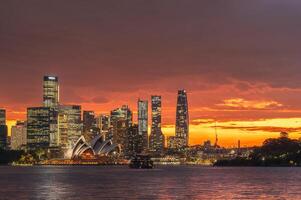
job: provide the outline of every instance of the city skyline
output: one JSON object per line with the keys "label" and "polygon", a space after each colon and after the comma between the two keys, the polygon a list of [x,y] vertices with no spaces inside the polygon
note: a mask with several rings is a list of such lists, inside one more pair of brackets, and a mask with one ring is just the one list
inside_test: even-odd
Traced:
{"label": "city skyline", "polygon": [[184,88],[189,92],[190,144],[198,144],[208,139],[214,142],[215,134],[214,125],[216,120],[219,143],[224,146],[235,146],[239,138],[242,146],[260,145],[264,139],[278,136],[279,131],[288,131],[293,138],[298,138],[301,132],[301,84],[299,76],[301,63],[299,57],[301,51],[299,36],[301,32],[299,19],[300,15],[300,2],[293,0],[284,1],[276,0],[240,2],[230,3],[206,1],[198,2],[183,1],[119,2],[95,2],[91,3],[74,0],[71,6],[65,2],[36,2],[32,1],[20,2],[11,0],[0,7],[0,18],[5,19],[0,34],[0,66],[0,73],[5,75],[0,79],[0,107],[6,108],[9,127],[17,120],[26,119],[26,108],[40,104],[42,89],[40,85],[42,76],[46,74],[56,75],[60,78],[61,88],[60,101],[72,105],[81,105],[83,110],[93,110],[98,114],[103,113],[107,114],[116,107],[126,104],[136,113],[137,98],[150,100],[150,95],[157,94],[162,95],[162,131],[166,136],[174,135],[176,95],[177,89]]}

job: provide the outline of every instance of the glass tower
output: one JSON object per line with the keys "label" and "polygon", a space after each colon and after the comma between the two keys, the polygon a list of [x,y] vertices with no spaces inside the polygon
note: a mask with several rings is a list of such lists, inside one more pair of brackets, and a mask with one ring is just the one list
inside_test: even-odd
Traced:
{"label": "glass tower", "polygon": [[72,148],[75,142],[79,139],[82,134],[81,112],[81,106],[77,105],[60,105],[59,107],[58,122],[58,133],[59,145],[65,150]]}
{"label": "glass tower", "polygon": [[164,146],[165,140],[164,136],[161,130],[161,96],[153,96],[151,97],[152,115],[152,121],[151,132],[149,142],[149,147],[151,151],[157,154],[159,154],[163,153]]}
{"label": "glass tower", "polygon": [[148,101],[140,100],[139,98],[138,103],[138,135],[141,136],[142,140],[142,147],[145,152],[148,148]]}
{"label": "glass tower", "polygon": [[51,146],[56,146],[58,145],[57,124],[57,112],[55,109],[47,107],[32,107],[27,109],[27,143],[29,147],[34,149],[37,148],[47,148]]}
{"label": "glass tower", "polygon": [[184,141],[183,146],[188,146],[189,142],[189,120],[188,109],[187,94],[185,90],[179,90],[178,93],[177,101],[176,118],[176,137],[184,139]]}
{"label": "glass tower", "polygon": [[44,76],[43,87],[43,103],[44,107],[57,107],[59,103],[59,90],[58,77],[52,76]]}

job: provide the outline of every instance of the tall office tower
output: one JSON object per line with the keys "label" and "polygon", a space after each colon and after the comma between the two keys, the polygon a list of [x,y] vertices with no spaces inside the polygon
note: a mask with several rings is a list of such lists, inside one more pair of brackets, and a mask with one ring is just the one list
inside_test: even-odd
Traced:
{"label": "tall office tower", "polygon": [[59,103],[59,90],[58,77],[52,76],[44,76],[43,89],[43,103],[44,107],[57,107]]}
{"label": "tall office tower", "polygon": [[96,122],[98,129],[99,127],[100,133],[105,139],[108,135],[110,126],[110,116],[108,115],[100,115],[96,118]]}
{"label": "tall office tower", "polygon": [[127,156],[131,156],[142,153],[144,149],[143,146],[144,142],[143,140],[143,136],[139,134],[138,127],[138,125],[137,124],[133,124],[132,126],[128,128],[127,133],[125,149],[125,153]]}
{"label": "tall office tower", "polygon": [[151,107],[152,105],[152,124],[150,137],[149,141],[149,145],[150,151],[154,152],[155,154],[159,154],[163,153],[164,148],[165,138],[161,130],[161,96],[152,96],[151,99],[152,103]]}
{"label": "tall office tower", "polygon": [[71,149],[75,143],[80,137],[82,135],[82,131],[81,112],[81,106],[77,105],[60,105],[59,107],[58,120],[58,131],[59,145],[66,153],[66,150]]}
{"label": "tall office tower", "polygon": [[58,113],[57,113],[56,109],[51,108],[47,107],[30,107],[32,108],[27,108],[27,143],[28,147],[32,149],[41,148],[47,148],[53,146],[58,146],[59,142],[57,126],[57,117]]}
{"label": "tall office tower", "polygon": [[140,100],[139,98],[138,103],[138,133],[143,139],[142,147],[145,152],[148,148],[148,101]]}
{"label": "tall office tower", "polygon": [[21,121],[17,121],[16,125],[12,126],[11,129],[11,149],[14,150],[19,150],[23,148],[27,143],[27,131],[26,122]]}
{"label": "tall office tower", "polygon": [[6,124],[6,111],[4,109],[0,109],[0,149],[6,149],[8,145],[7,146],[8,142],[8,130]]}
{"label": "tall office tower", "polygon": [[179,90],[178,93],[177,101],[176,118],[176,137],[183,138],[184,140],[184,144],[183,142],[182,146],[188,146],[189,144],[189,120],[188,109],[187,94],[185,90]]}
{"label": "tall office tower", "polygon": [[0,149],[6,149],[8,146],[8,130],[6,125],[0,125]]}
{"label": "tall office tower", "polygon": [[128,106],[124,105],[122,107],[111,111],[110,120],[110,129],[107,140],[108,139],[112,139],[114,144],[120,144],[121,146],[122,151],[124,154],[124,149],[126,142],[126,138],[127,130],[132,124],[132,112],[129,108]]}
{"label": "tall office tower", "polygon": [[95,115],[94,111],[83,111],[83,131],[86,132],[91,132],[92,134],[93,128],[97,127],[96,126],[96,122]]}
{"label": "tall office tower", "polygon": [[6,125],[6,110],[4,109],[0,109],[0,125]]}

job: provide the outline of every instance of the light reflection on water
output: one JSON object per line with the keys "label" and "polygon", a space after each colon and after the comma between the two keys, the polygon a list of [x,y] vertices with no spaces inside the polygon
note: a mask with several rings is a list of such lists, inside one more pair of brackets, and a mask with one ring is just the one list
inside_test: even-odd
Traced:
{"label": "light reflection on water", "polygon": [[74,167],[55,167],[0,167],[0,199],[110,199],[301,199],[301,168],[221,168],[178,166],[162,167],[151,170],[135,170],[124,167],[112,167],[108,166],[86,167],[82,166]]}

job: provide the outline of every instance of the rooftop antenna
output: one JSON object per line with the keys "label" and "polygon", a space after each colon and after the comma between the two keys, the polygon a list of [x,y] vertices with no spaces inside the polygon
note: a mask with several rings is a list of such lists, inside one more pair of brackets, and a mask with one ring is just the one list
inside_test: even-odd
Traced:
{"label": "rooftop antenna", "polygon": [[215,144],[214,145],[216,149],[218,145],[218,140],[217,127],[217,123],[215,119]]}

